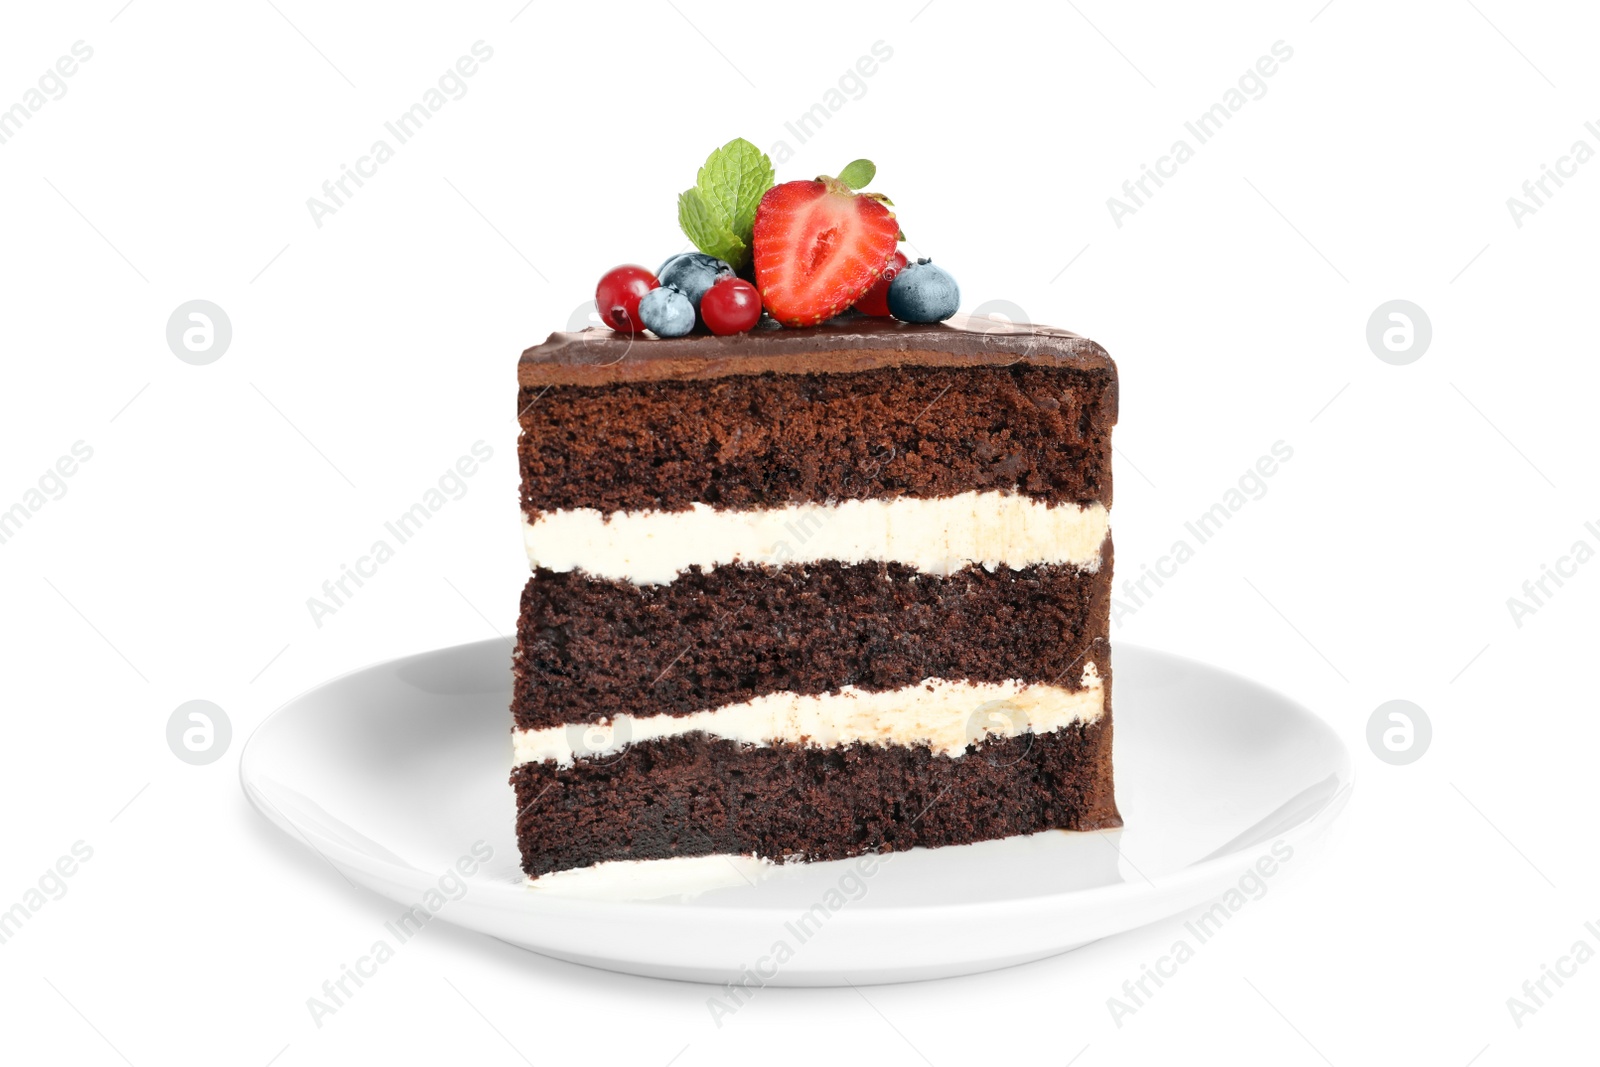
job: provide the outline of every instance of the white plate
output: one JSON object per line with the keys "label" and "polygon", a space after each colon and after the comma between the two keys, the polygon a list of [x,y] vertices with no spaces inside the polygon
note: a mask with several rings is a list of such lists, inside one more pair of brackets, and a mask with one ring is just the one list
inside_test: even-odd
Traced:
{"label": "white plate", "polygon": [[[492,640],[412,656],[356,671],[311,690],[276,711],[251,737],[240,760],[244,792],[264,815],[358,883],[402,904],[549,956],[641,975],[722,983],[732,980],[778,985],[866,984],[967,974],[1038,959],[1166,917],[1225,892],[1281,841],[1299,860],[1343,807],[1353,782],[1349,754],[1329,726],[1282,696],[1238,676],[1167,654],[1122,644],[1115,648],[1115,789],[1126,828],[1106,833],[1049,832],[1009,840],[884,856],[867,875],[850,860],[741,872],[729,861],[687,865],[699,891],[659,897],[664,887],[633,886],[634,900],[582,876],[561,878],[552,889],[532,889],[523,880],[513,833],[514,799],[510,786],[509,647]],[[450,872],[463,860],[473,874],[458,881]]]}

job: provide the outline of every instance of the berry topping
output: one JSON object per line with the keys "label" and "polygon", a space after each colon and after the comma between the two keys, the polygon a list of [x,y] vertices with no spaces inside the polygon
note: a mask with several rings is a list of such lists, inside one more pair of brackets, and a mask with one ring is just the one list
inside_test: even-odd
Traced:
{"label": "berry topping", "polygon": [[907,264],[907,257],[897,249],[890,258],[888,265],[876,283],[855,303],[855,308],[865,314],[873,316],[886,317],[890,315],[887,300],[888,289],[891,281]]}
{"label": "berry topping", "polygon": [[663,285],[649,291],[639,302],[638,314],[643,326],[661,337],[676,337],[686,335],[693,329],[696,319],[695,309],[689,297],[674,287]]}
{"label": "berry topping", "polygon": [[700,314],[708,328],[716,335],[728,335],[749,330],[759,321],[762,309],[762,299],[756,288],[746,280],[727,274],[708,289],[701,301]]}
{"label": "berry topping", "polygon": [[657,277],[638,265],[624,265],[612,269],[602,276],[596,290],[595,301],[601,320],[617,332],[633,334],[645,328],[639,316],[639,304],[644,295],[658,286]]}
{"label": "berry topping", "polygon": [[753,230],[755,279],[768,311],[784,326],[807,326],[817,324],[852,306],[879,279],[896,247],[900,229],[884,197],[855,192],[854,187],[870,181],[874,169],[867,161],[856,161],[846,168],[843,180],[829,177],[778,184],[766,192],[757,209]]}
{"label": "berry topping", "polygon": [[946,271],[932,264],[931,260],[923,258],[901,270],[891,281],[887,293],[887,305],[891,314],[900,321],[928,323],[947,320],[957,311],[960,299],[959,289],[953,277]]}
{"label": "berry topping", "polygon": [[661,267],[657,274],[661,285],[675,287],[689,299],[694,308],[698,310],[703,295],[720,277],[733,274],[733,267],[726,262],[713,256],[698,252],[689,252],[671,256]]}

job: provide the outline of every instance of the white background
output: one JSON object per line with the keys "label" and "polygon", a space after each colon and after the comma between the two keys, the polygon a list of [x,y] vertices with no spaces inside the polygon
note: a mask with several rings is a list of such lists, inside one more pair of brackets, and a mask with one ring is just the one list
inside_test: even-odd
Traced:
{"label": "white background", "polygon": [[[1491,0],[1184,5],[926,3],[773,6],[731,3],[355,5],[100,0],[5,10],[0,34],[0,108],[14,104],[79,39],[94,55],[0,150],[1,508],[17,503],[78,440],[94,454],[0,551],[6,733],[0,752],[0,909],[18,901],[78,840],[94,855],[0,952],[4,1059],[110,1064],[601,1061],[678,1065],[835,1059],[890,1063],[1522,1063],[1590,1058],[1600,963],[1589,964],[1519,1029],[1505,1003],[1600,918],[1594,839],[1595,645],[1600,563],[1589,563],[1517,627],[1505,603],[1600,520],[1595,476],[1594,257],[1600,162],[1587,164],[1518,228],[1505,202],[1600,120],[1593,11]],[[794,150],[779,179],[814,176],[870,156],[914,246],[956,274],[968,309],[998,298],[1105,343],[1123,374],[1116,515],[1119,576],[1152,562],[1279,439],[1294,459],[1116,633],[1258,677],[1324,714],[1357,754],[1358,786],[1331,848],[1252,905],[1138,1013],[1115,1025],[1105,1002],[1174,941],[1183,917],[1042,963],[984,976],[875,990],[766,991],[719,1030],[706,1014],[706,988],[589,972],[436,923],[321,1029],[304,1002],[370,941],[394,906],[353,888],[249,809],[236,782],[238,752],[250,730],[291,694],[365,662],[510,631],[523,574],[515,498],[513,362],[521,349],[566,324],[605,268],[679,250],[673,200],[710,149],[735,136]],[[305,604],[480,439],[494,457],[420,535],[319,629]],[[320,229],[305,204],[480,39],[494,57]],[[1115,226],[1105,204],[1281,39],[1294,56],[1145,206]],[[196,697],[221,704],[235,727],[230,752],[204,768],[174,759],[163,734],[173,708]],[[1433,720],[1432,748],[1409,767],[1380,763],[1364,742],[1368,715],[1391,698],[1415,700]],[[163,333],[174,307],[200,297],[227,310],[234,340],[211,366],[180,363]],[[1434,340],[1411,366],[1380,363],[1364,340],[1368,315],[1396,297],[1426,309]],[[805,144],[785,130],[880,40],[893,54]]]}

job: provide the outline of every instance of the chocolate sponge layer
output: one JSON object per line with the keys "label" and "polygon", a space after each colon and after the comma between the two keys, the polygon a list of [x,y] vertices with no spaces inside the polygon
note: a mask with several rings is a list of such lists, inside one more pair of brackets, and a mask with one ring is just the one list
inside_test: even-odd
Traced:
{"label": "chocolate sponge layer", "polygon": [[1111,429],[1116,417],[1116,373],[1107,365],[898,366],[848,373],[764,373],[691,380],[621,381],[602,386],[522,384],[519,394],[522,503],[525,513],[575,508],[679,511],[699,502],[717,508],[753,508],[860,498],[941,497],[972,491],[1011,490],[1048,503],[1111,504]]}
{"label": "chocolate sponge layer", "polygon": [[518,631],[513,707],[517,727],[534,729],[628,715],[688,714],[782,690],[811,696],[849,685],[868,690],[893,690],[931,677],[978,682],[1043,682],[1078,689],[1084,664],[1093,661],[1109,685],[1109,605],[1112,547],[1106,538],[1098,571],[1039,564],[1018,570],[969,566],[946,577],[928,575],[902,564],[821,562],[778,566],[732,565],[705,571],[693,567],[668,585],[646,586],[537,569],[524,588]]}
{"label": "chocolate sponge layer", "polygon": [[829,750],[788,743],[752,746],[695,733],[637,744],[603,761],[582,760],[562,770],[552,763],[524,764],[511,774],[519,808],[516,827],[525,872],[531,876],[613,860],[637,860],[718,854],[754,854],[777,861],[794,855],[812,861],[971,842],[1055,829],[1094,830],[1121,826],[1112,793],[1111,758],[1112,728],[1108,714],[1093,724],[1069,726],[1048,734],[989,739],[958,757],[934,754],[925,746],[855,744]]}

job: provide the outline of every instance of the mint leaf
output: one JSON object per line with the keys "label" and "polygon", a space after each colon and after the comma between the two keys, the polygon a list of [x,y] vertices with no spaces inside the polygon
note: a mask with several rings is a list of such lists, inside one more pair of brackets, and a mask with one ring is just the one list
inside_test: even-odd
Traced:
{"label": "mint leaf", "polygon": [[708,205],[717,212],[728,230],[748,243],[758,205],[763,195],[774,183],[774,170],[767,155],[747,140],[736,138],[713,152],[698,173],[697,187]]}
{"label": "mint leaf", "polygon": [[749,263],[749,231],[742,238],[730,230],[716,209],[711,206],[698,188],[691,188],[680,194],[678,205],[678,221],[683,232],[700,251],[726,261],[738,271]]}
{"label": "mint leaf", "polygon": [[858,159],[849,163],[839,174],[837,180],[853,190],[859,190],[870,184],[875,176],[876,168],[872,161],[865,159]]}
{"label": "mint leaf", "polygon": [[737,270],[748,266],[755,213],[762,197],[774,183],[773,167],[766,154],[744,139],[736,138],[713,152],[698,172],[696,187],[679,195],[679,226],[700,251],[725,260]]}

